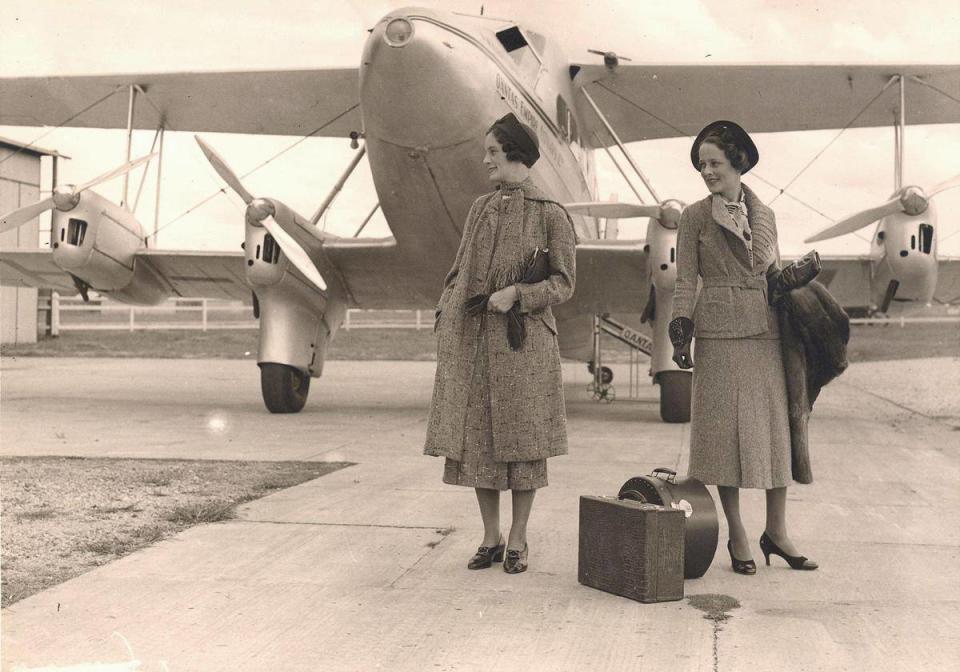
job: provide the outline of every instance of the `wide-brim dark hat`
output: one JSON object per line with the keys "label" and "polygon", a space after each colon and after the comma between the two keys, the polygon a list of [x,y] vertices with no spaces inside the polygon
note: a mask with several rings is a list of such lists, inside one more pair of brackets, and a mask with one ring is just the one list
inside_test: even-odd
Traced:
{"label": "wide-brim dark hat", "polygon": [[730,138],[735,144],[746,152],[749,160],[749,165],[741,172],[745,174],[757,164],[759,157],[758,149],[747,132],[740,126],[733,122],[725,120],[718,120],[707,125],[698,134],[691,149],[690,158],[695,169],[699,171],[699,148],[706,136],[716,131],[722,132],[727,131]]}

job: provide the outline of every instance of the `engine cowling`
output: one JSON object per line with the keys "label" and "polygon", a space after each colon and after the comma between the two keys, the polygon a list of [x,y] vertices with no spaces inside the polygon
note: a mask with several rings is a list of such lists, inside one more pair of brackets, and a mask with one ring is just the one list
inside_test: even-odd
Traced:
{"label": "engine cowling", "polygon": [[77,205],[66,211],[54,210],[51,234],[51,244],[53,259],[57,266],[71,274],[96,291],[110,294],[112,298],[132,303],[155,304],[170,296],[170,287],[146,263],[138,263],[135,253],[144,246],[141,226],[132,213],[92,191],[85,191],[77,196]]}

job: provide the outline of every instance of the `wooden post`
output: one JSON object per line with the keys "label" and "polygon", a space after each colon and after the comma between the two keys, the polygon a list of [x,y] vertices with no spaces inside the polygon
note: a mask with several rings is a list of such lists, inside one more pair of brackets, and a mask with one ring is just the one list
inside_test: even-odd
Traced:
{"label": "wooden post", "polygon": [[134,307],[130,305],[129,312],[129,332],[133,332],[135,328],[135,324]]}
{"label": "wooden post", "polygon": [[50,333],[51,337],[58,337],[60,330],[60,301],[59,292],[53,291],[50,298]]}
{"label": "wooden post", "polygon": [[208,307],[206,298],[201,300],[202,312],[202,331],[205,332],[207,331],[207,324],[208,316],[207,307]]}

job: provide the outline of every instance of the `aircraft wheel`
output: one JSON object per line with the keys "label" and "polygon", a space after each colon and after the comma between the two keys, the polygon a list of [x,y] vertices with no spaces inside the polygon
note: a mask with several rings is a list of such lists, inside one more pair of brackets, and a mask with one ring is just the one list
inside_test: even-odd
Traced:
{"label": "aircraft wheel", "polygon": [[692,373],[685,371],[664,371],[658,374],[658,382],[660,389],[660,414],[663,421],[669,423],[682,423],[690,421],[691,393]]}
{"label": "aircraft wheel", "polygon": [[261,371],[261,384],[263,400],[268,410],[272,413],[297,413],[304,407],[309,392],[310,378],[309,374],[287,365],[275,363],[262,363],[260,367]]}
{"label": "aircraft wheel", "polygon": [[614,375],[612,369],[606,366],[601,366],[601,372],[600,379],[602,384],[608,385],[613,382]]}

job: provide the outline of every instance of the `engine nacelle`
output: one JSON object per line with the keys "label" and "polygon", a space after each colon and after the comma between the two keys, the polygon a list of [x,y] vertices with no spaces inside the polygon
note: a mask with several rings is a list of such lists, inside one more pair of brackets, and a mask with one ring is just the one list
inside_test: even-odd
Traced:
{"label": "engine nacelle", "polygon": [[673,292],[676,281],[676,257],[677,229],[664,226],[659,220],[650,219],[648,224],[646,238],[646,247],[648,255],[648,267],[650,271],[652,284],[659,290]]}
{"label": "engine nacelle", "polygon": [[141,304],[156,304],[171,294],[170,286],[147,263],[137,263],[136,252],[144,246],[141,225],[131,212],[94,192],[87,190],[78,195],[76,205],[67,211],[54,209],[51,233],[52,256],[56,265],[97,291],[107,293],[117,300]]}

